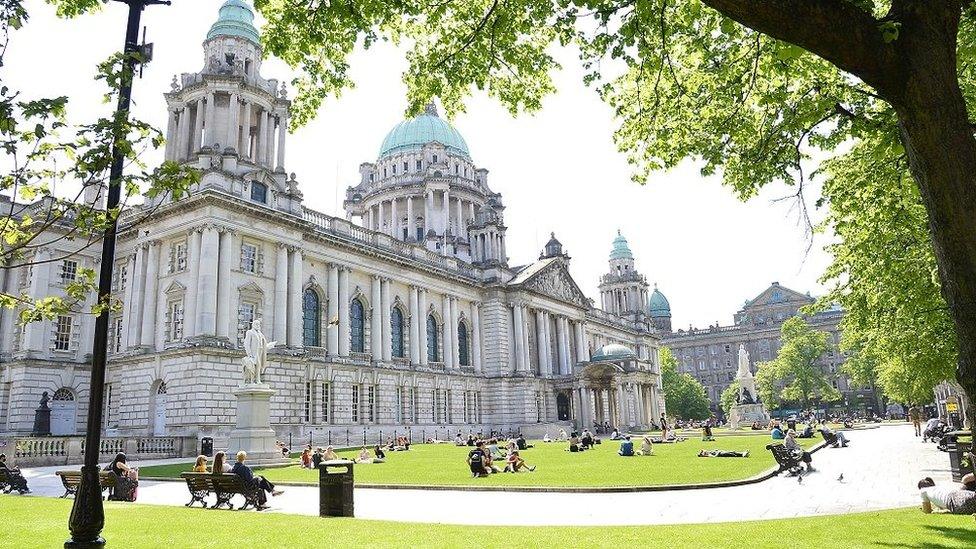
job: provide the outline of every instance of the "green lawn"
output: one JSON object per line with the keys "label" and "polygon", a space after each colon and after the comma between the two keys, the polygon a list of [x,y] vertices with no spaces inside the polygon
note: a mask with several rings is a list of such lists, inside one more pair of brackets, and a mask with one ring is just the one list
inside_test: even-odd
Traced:
{"label": "green lawn", "polygon": [[[269,513],[220,511],[106,502],[106,527],[103,533],[110,547],[131,549],[164,547],[179,548],[284,547],[521,547],[602,547],[735,548],[813,549],[818,548],[963,548],[976,546],[976,524],[971,516],[925,515],[915,508],[835,516],[733,523],[635,527],[490,527],[400,523],[351,519],[328,519]],[[24,549],[59,547],[68,536],[67,523],[72,501],[47,498],[0,495],[3,525],[0,529],[0,547]]]}
{"label": "green lawn", "polygon": [[[653,457],[621,457],[616,454],[620,443],[607,441],[591,450],[581,453],[567,453],[565,443],[534,443],[536,447],[522,452],[522,456],[531,465],[537,466],[537,471],[514,474],[499,474],[486,478],[471,478],[465,461],[469,448],[456,447],[450,444],[431,445],[413,444],[409,452],[387,452],[387,463],[356,465],[355,470],[356,482],[362,484],[458,485],[499,486],[546,486],[550,487],[641,486],[728,481],[752,477],[773,467],[776,463],[765,446],[771,442],[768,435],[720,437],[714,442],[703,442],[695,437],[675,444],[655,444]],[[273,482],[283,481],[317,483],[317,472],[296,466],[265,469],[260,473]],[[140,468],[140,477],[174,477],[193,468],[191,463]],[[750,450],[748,458],[697,458],[696,454],[702,449]],[[817,438],[800,440],[807,448],[821,441]],[[353,459],[357,451],[340,452],[341,456]]]}

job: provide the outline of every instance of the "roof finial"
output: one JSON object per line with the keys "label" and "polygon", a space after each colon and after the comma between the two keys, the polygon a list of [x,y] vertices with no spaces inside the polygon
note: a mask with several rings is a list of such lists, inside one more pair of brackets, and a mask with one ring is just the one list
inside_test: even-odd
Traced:
{"label": "roof finial", "polygon": [[433,99],[426,104],[424,111],[426,115],[438,117],[438,113],[436,105]]}
{"label": "roof finial", "polygon": [[622,236],[621,231],[619,228],[617,231],[618,236]]}

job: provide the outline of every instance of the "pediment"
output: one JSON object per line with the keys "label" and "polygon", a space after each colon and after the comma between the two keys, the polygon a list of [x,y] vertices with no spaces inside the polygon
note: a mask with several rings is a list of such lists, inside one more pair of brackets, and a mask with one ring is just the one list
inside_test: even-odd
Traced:
{"label": "pediment", "polygon": [[814,302],[814,299],[808,295],[798,292],[777,284],[773,284],[745,305],[742,310],[748,310],[756,308],[772,306],[789,303],[794,304],[803,305]]}
{"label": "pediment", "polygon": [[519,286],[525,290],[583,307],[589,307],[589,301],[572,277],[564,263],[560,261],[552,261],[549,265],[528,276],[525,280],[520,282]]}
{"label": "pediment", "polygon": [[164,291],[164,294],[170,295],[171,294],[177,294],[183,292],[187,289],[181,284],[177,281],[173,281]]}
{"label": "pediment", "polygon": [[265,293],[259,285],[252,281],[248,281],[248,282],[238,287],[239,293],[248,293],[262,295]]}

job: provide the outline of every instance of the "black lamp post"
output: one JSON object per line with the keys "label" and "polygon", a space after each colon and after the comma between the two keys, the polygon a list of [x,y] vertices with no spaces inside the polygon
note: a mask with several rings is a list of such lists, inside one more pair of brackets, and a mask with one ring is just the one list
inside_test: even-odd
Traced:
{"label": "black lamp post", "polygon": [[[108,338],[109,320],[107,308],[103,308],[96,319],[93,343],[93,353],[85,445],[86,450],[80,486],[76,494],[69,521],[70,539],[65,542],[65,548],[104,547],[105,541],[100,535],[104,525],[104,516],[98,470],[98,464]],[[169,0],[115,0],[127,4],[129,8],[124,50],[122,77],[116,114],[117,127],[124,125],[128,120],[131,99],[132,81],[137,63],[148,60],[149,49],[139,44],[138,34],[142,10],[149,5],[161,4],[170,5]],[[98,291],[99,303],[106,304],[110,302],[116,243],[117,219],[110,217],[103,238]],[[112,211],[119,206],[124,162],[124,155],[117,145],[113,144],[107,203],[107,211]],[[126,137],[121,130],[116,130],[115,140],[120,140]]]}

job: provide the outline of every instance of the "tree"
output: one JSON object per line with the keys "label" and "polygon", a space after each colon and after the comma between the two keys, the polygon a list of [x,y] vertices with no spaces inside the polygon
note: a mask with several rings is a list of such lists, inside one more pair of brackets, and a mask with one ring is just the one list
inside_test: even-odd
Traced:
{"label": "tree", "polygon": [[738,402],[739,391],[740,385],[737,379],[724,389],[720,396],[720,406],[727,418],[730,416],[730,412],[733,406],[735,406]]}
{"label": "tree", "polygon": [[770,362],[760,362],[756,364],[757,371],[755,375],[756,390],[760,402],[764,404],[769,411],[777,410],[782,408],[782,402],[779,379],[779,374]]}
{"label": "tree", "polygon": [[710,416],[709,401],[705,390],[699,381],[689,374],[678,372],[678,362],[668,347],[662,347],[659,352],[663,391],[665,395],[667,410],[670,415],[684,419],[706,419]]}
{"label": "tree", "polygon": [[[0,141],[7,170],[0,177],[0,191],[7,193],[15,200],[0,212],[0,268],[29,268],[44,263],[59,263],[90,247],[100,245],[102,232],[113,218],[120,219],[120,229],[125,230],[139,224],[154,212],[152,208],[131,207],[130,201],[139,197],[157,198],[167,194],[174,199],[182,197],[199,178],[198,171],[169,162],[150,170],[139,158],[145,151],[163,146],[163,134],[144,122],[113,117],[101,118],[87,124],[71,125],[67,123],[68,98],[64,96],[45,98],[26,98],[6,84],[0,90]],[[68,312],[96,313],[113,303],[91,303],[89,298],[96,293],[95,274],[93,269],[80,269],[75,279],[65,284],[63,295],[40,296],[0,292],[0,307],[18,310],[20,324],[49,319]],[[28,22],[30,16],[19,0],[3,0],[0,6],[0,70],[13,32]],[[108,186],[113,144],[117,144],[124,154],[129,169],[122,179],[122,207],[108,212],[102,205]],[[110,101],[117,96],[122,80],[123,55],[118,53],[97,66],[96,79],[107,84],[105,100]]]}
{"label": "tree", "polygon": [[[838,158],[851,154],[838,145],[876,138],[885,144],[867,157],[874,164],[901,162],[911,173],[925,216],[941,294],[946,302],[958,344],[956,377],[976,407],[976,215],[976,142],[967,106],[976,100],[976,14],[971,0],[568,0],[553,2],[527,0],[447,2],[362,0],[255,0],[268,22],[264,37],[268,52],[303,70],[293,124],[305,123],[325,97],[350,85],[347,58],[359,41],[369,46],[381,38],[410,44],[406,79],[410,113],[417,113],[431,97],[439,95],[453,114],[474,89],[484,90],[514,112],[538,109],[544,96],[554,90],[550,73],[560,67],[548,50],[552,44],[571,44],[579,48],[587,83],[595,86],[620,119],[615,141],[634,166],[636,179],[643,182],[651,170],[674,166],[687,157],[701,160],[705,174],[721,169],[725,181],[744,199],[774,180],[793,183],[800,197],[808,185],[803,163],[811,156]],[[840,176],[837,183],[853,188],[857,183]]]}
{"label": "tree", "polygon": [[822,356],[830,349],[829,334],[825,332],[814,330],[799,316],[794,316],[784,322],[781,328],[781,339],[782,345],[776,359],[760,364],[758,377],[762,377],[763,392],[769,391],[768,385],[778,386],[777,395],[765,395],[765,397],[775,396],[780,400],[797,402],[805,409],[815,400],[828,402],[838,400],[841,396],[838,390],[834,388],[818,364]]}

